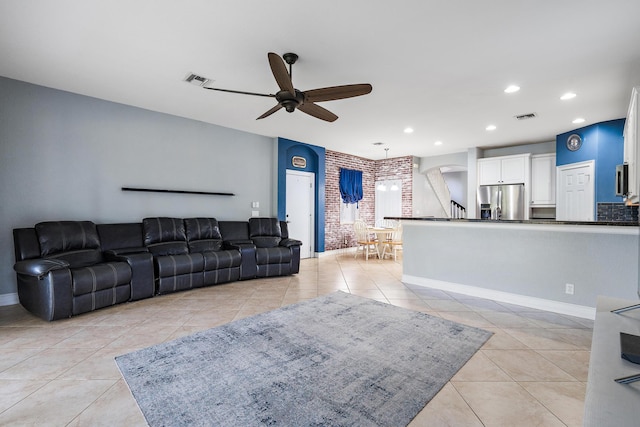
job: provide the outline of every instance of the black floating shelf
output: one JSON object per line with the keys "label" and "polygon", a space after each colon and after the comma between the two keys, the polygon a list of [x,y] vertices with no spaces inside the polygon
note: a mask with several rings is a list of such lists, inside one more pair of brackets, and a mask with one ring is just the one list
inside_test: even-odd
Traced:
{"label": "black floating shelf", "polygon": [[139,188],[127,187],[121,187],[122,191],[148,192],[167,193],[185,194],[208,195],[231,196],[235,196],[235,193],[217,192],[210,192],[196,191],[180,190],[158,189]]}

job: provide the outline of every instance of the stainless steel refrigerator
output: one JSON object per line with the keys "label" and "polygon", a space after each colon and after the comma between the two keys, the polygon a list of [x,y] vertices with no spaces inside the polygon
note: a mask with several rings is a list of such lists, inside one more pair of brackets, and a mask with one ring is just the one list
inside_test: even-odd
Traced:
{"label": "stainless steel refrigerator", "polygon": [[524,184],[510,184],[508,185],[500,185],[480,186],[478,193],[478,201],[480,216],[483,219],[523,220],[525,219]]}

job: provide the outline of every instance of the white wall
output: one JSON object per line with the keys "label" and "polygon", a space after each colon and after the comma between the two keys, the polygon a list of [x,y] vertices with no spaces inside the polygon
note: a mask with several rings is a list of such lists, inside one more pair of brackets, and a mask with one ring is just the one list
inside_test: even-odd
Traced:
{"label": "white wall", "polygon": [[[138,222],[146,216],[209,216],[224,220],[245,220],[251,216],[251,201],[260,201],[260,215],[275,216],[274,194],[275,160],[274,139],[186,119],[33,85],[0,77],[0,304],[3,295],[16,293],[12,228],[30,227],[40,221],[53,220],[91,220],[97,223],[122,222]],[[122,192],[122,186],[236,193],[233,197],[217,196]]]}
{"label": "white wall", "polygon": [[556,153],[556,140],[547,142],[540,143],[524,144],[515,146],[503,147],[491,149],[483,149],[483,155],[484,158],[531,153],[532,154],[539,154]]}
{"label": "white wall", "polygon": [[467,171],[459,171],[455,172],[443,172],[443,176],[446,183],[449,189],[451,195],[451,199],[465,206],[467,198]]}
{"label": "white wall", "polygon": [[[485,222],[404,221],[403,282],[421,284],[431,281],[468,286],[494,292],[506,293],[595,308],[597,295],[628,299],[637,299],[637,261],[639,253],[638,227],[617,227],[600,225],[516,224]],[[575,294],[567,295],[564,289],[567,283],[575,284]]]}
{"label": "white wall", "polygon": [[431,217],[442,218],[447,216],[442,207],[432,187],[429,183],[426,176],[414,169],[413,177],[412,214],[413,217]]}

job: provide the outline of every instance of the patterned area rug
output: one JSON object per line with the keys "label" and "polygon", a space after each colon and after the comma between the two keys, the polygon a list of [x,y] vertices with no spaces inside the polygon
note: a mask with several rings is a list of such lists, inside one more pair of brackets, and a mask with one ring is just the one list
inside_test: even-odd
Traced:
{"label": "patterned area rug", "polygon": [[330,295],[288,306],[117,357],[116,361],[131,391],[150,426],[406,426],[493,333],[428,315],[341,292]]}

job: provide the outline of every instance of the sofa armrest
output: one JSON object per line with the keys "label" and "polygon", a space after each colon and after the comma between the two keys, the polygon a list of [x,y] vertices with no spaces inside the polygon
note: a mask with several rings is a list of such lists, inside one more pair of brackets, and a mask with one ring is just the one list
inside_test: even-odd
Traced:
{"label": "sofa armrest", "polygon": [[280,246],[290,248],[293,246],[301,246],[303,243],[300,241],[295,239],[291,239],[287,238],[288,239],[282,239],[280,242]]}
{"label": "sofa armrest", "polygon": [[239,249],[243,246],[250,245],[255,247],[255,246],[252,240],[248,239],[246,240],[234,240],[224,241],[222,246],[226,249]]}
{"label": "sofa armrest", "polygon": [[109,250],[104,252],[105,260],[115,262],[124,262],[128,263],[132,271],[130,300],[134,301],[151,297],[155,294],[153,255],[145,248],[127,248],[123,249]]}
{"label": "sofa armrest", "polygon": [[255,278],[257,274],[256,247],[251,240],[239,240],[235,241],[225,241],[224,244],[225,249],[234,249],[240,251],[241,258],[240,273],[240,279],[242,280]]}
{"label": "sofa armrest", "polygon": [[104,253],[106,257],[115,257],[123,255],[135,254],[140,253],[147,253],[149,252],[148,248],[144,247],[134,247],[130,248],[125,248],[113,249],[105,251]]}
{"label": "sofa armrest", "polygon": [[30,260],[19,261],[14,265],[14,269],[17,273],[33,277],[41,278],[47,275],[51,271],[68,268],[70,263],[62,260],[48,259],[28,259]]}

